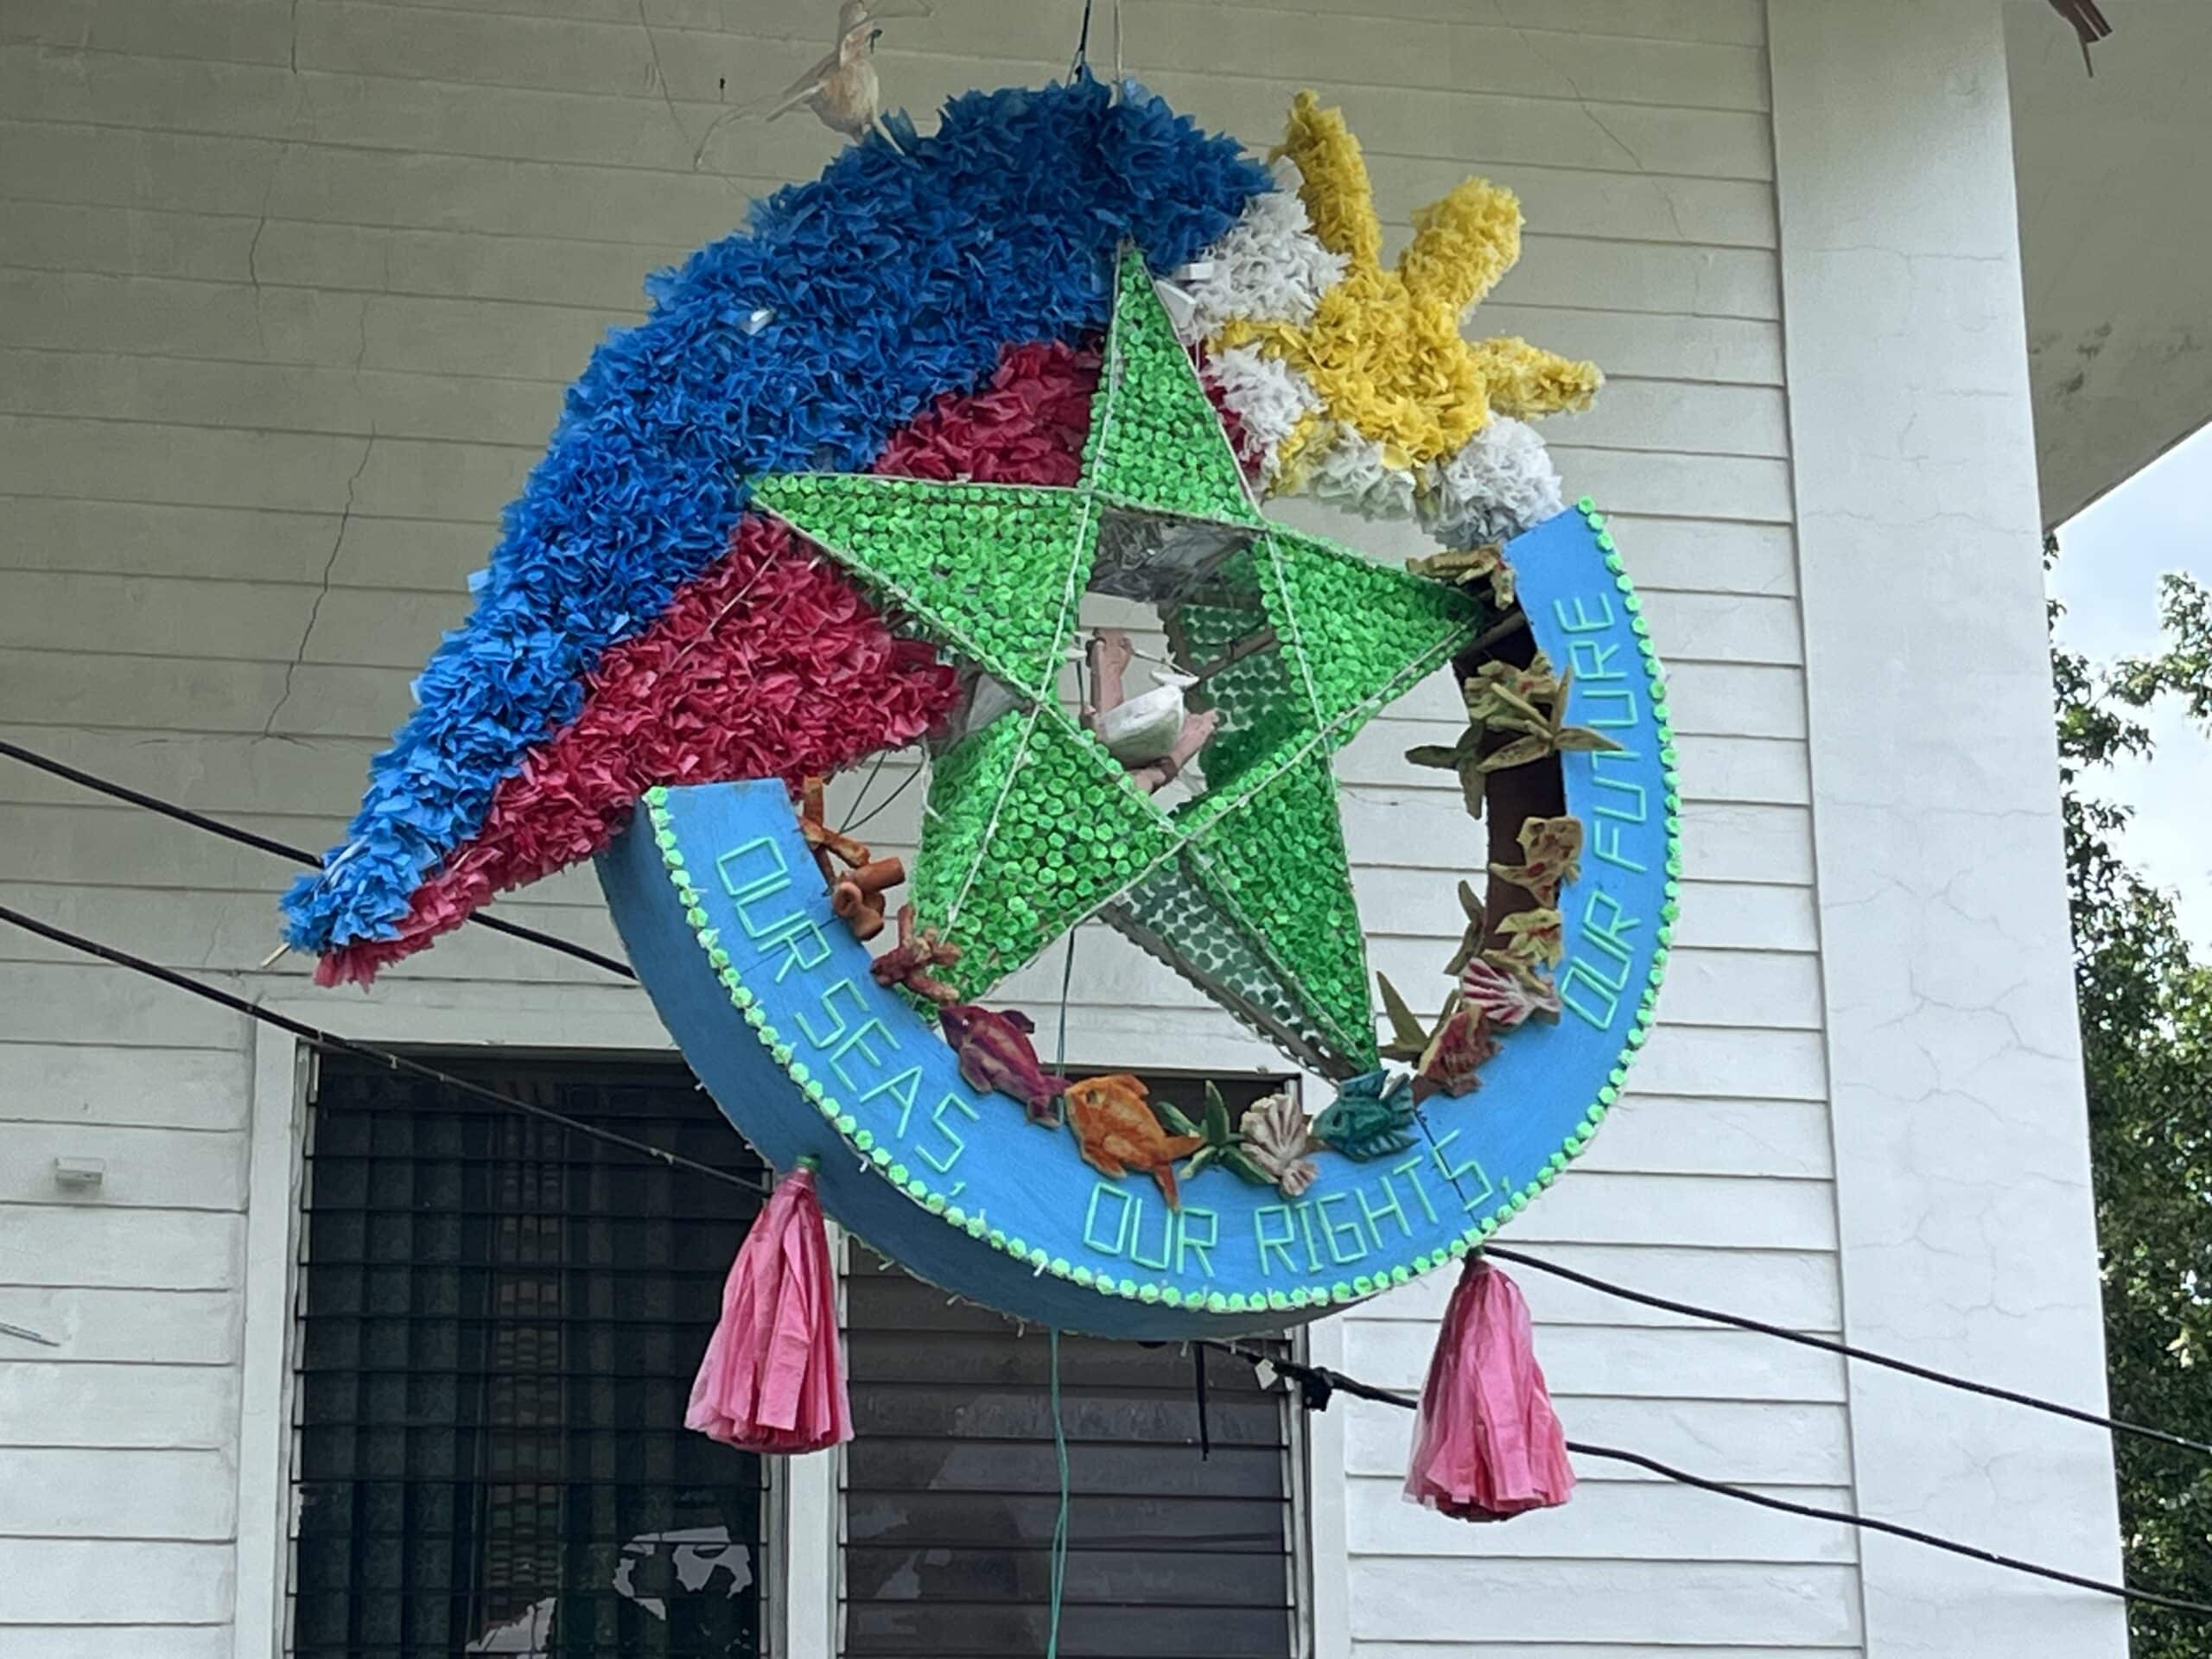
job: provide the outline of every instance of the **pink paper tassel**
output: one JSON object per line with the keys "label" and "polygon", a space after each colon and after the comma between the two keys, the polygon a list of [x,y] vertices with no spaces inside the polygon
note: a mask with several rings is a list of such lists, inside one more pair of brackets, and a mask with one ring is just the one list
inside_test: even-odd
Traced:
{"label": "pink paper tassel", "polygon": [[1405,1493],[1408,1499],[1461,1520],[1495,1521],[1567,1502],[1576,1481],[1533,1347],[1532,1321],[1521,1294],[1506,1274],[1478,1255],[1470,1258],[1447,1306],[1421,1398]]}
{"label": "pink paper tassel", "polygon": [[782,1179],[751,1228],[725,1281],[721,1317],[709,1341],[690,1396],[684,1425],[713,1438],[755,1452],[796,1453],[831,1447],[852,1438],[828,1244],[810,1159]]}

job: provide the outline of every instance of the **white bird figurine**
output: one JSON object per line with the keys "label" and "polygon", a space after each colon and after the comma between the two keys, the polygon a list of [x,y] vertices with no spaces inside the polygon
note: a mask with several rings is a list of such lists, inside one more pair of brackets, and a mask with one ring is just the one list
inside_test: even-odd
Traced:
{"label": "white bird figurine", "polygon": [[856,141],[873,130],[897,151],[899,148],[883,119],[880,106],[880,82],[871,56],[882,31],[878,25],[885,17],[931,15],[926,0],[845,0],[840,9],[837,36],[832,51],[779,94],[765,117],[772,121],[803,105],[834,130]]}
{"label": "white bird figurine", "polygon": [[1154,689],[1125,699],[1122,678],[1136,654],[1128,634],[1117,629],[1101,629],[1093,635],[1087,652],[1092,683],[1090,705],[1084,711],[1085,723],[1141,789],[1153,793],[1173,779],[1211,739],[1219,721],[1214,711],[1192,714],[1186,710],[1184,692],[1198,683],[1198,677],[1162,668],[1154,670]]}

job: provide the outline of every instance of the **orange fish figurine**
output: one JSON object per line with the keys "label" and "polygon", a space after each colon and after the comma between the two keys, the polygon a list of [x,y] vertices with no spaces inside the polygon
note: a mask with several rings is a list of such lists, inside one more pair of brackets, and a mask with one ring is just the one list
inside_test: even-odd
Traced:
{"label": "orange fish figurine", "polygon": [[1084,1160],[1108,1177],[1118,1179],[1131,1169],[1150,1172],[1154,1177],[1170,1209],[1179,1209],[1179,1195],[1173,1166],[1175,1160],[1194,1154],[1205,1143],[1202,1135],[1168,1135],[1148,1103],[1146,1084],[1132,1075],[1115,1074],[1071,1083],[1065,1096],[1068,1120],[1076,1135]]}

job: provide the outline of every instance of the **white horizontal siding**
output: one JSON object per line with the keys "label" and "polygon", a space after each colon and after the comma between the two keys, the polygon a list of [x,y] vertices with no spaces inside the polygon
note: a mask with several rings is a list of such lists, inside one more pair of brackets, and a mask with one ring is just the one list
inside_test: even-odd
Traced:
{"label": "white horizontal siding", "polygon": [[[836,141],[806,120],[726,126],[702,173],[690,155],[715,116],[810,62],[827,29],[817,0],[16,0],[0,54],[0,734],[315,849],[334,840],[432,643],[467,612],[465,588],[593,344],[642,310],[641,276],[735,223],[745,198],[816,170]],[[1684,906],[1662,1016],[1625,1103],[1573,1177],[1515,1226],[1516,1241],[1588,1271],[1818,1331],[1839,1325],[1764,29],[1761,0],[1126,0],[1128,66],[1198,117],[1266,143],[1301,84],[1342,103],[1366,146],[1389,237],[1471,170],[1516,188],[1529,215],[1524,257],[1476,323],[1600,361],[1611,382],[1597,408],[1551,430],[1571,486],[1606,504],[1669,663],[1686,793]],[[0,1585],[30,1573],[37,1587],[0,1599],[0,1650],[36,1659],[227,1654],[251,1053],[244,1020],[0,934],[0,1317],[61,1341],[0,1366]],[[1461,1529],[1399,1504],[1404,1419],[1345,1408],[1345,1559],[1318,1564],[1348,1591],[1358,1659],[1704,1659],[1849,1650],[1858,1643],[1850,1541],[1595,1464],[1569,1511],[1503,1529]],[[1821,1503],[1847,1496],[1848,1436],[1840,1373],[1824,1358],[1522,1274],[1572,1432]],[[262,972],[284,863],[0,766],[0,899],[256,993],[300,996],[303,963]],[[1457,697],[1440,683],[1411,696],[1342,757],[1345,819],[1375,963],[1426,1005],[1459,930],[1451,880],[1481,856],[1450,779],[1406,769],[1400,752],[1457,731]],[[318,1017],[435,1042],[573,1027],[619,1045],[658,1039],[643,1000],[600,971],[469,928]],[[1063,68],[1074,9],[944,0],[933,18],[893,23],[879,59],[890,97],[924,118],[944,92]],[[1262,1066],[1268,1055],[1114,936],[1089,929],[1077,957],[1071,1050],[1077,1059],[1141,1064],[1166,1042]],[[1346,1363],[1380,1382],[1417,1383],[1446,1287],[1414,1286],[1347,1322]],[[589,874],[577,871],[503,901],[500,912],[608,951],[616,945]],[[55,1156],[105,1159],[99,1196],[73,1199],[50,1179]],[[916,790],[870,828],[887,851],[911,844]],[[1420,550],[1395,527],[1357,534],[1381,556]],[[1046,1002],[1058,976],[1034,969],[1009,993]]]}

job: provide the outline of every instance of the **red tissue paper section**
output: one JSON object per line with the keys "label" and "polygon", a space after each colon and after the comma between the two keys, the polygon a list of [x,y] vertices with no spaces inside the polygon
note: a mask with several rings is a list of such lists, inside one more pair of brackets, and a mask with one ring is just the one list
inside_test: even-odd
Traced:
{"label": "red tissue paper section", "polygon": [[1505,1274],[1478,1255],[1470,1257],[1448,1303],[1421,1402],[1405,1493],[1408,1499],[1461,1520],[1493,1521],[1568,1502],[1575,1483],[1563,1435],[1534,1352],[1532,1319],[1518,1289]]}
{"label": "red tissue paper section", "polygon": [[721,1313],[692,1389],[684,1425],[713,1439],[757,1452],[794,1453],[824,1449],[853,1438],[828,1244],[813,1170],[801,1166],[782,1179],[748,1232],[725,1282]]}
{"label": "red tissue paper section", "polygon": [[[741,519],[726,556],[683,589],[652,627],[609,650],[589,677],[583,712],[499,786],[483,830],[419,887],[397,938],[353,944],[321,958],[318,983],[369,982],[381,968],[428,945],[497,895],[592,856],[609,844],[647,788],[778,777],[791,785],[916,741],[950,713],[958,696],[957,675],[925,642],[899,637],[839,567],[774,518],[753,512]],[[1052,342],[1011,346],[985,386],[944,397],[890,439],[873,470],[885,474],[1065,486],[1076,483],[1100,360],[1096,353]]]}

